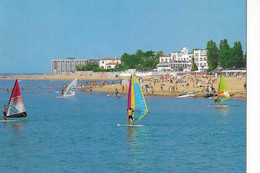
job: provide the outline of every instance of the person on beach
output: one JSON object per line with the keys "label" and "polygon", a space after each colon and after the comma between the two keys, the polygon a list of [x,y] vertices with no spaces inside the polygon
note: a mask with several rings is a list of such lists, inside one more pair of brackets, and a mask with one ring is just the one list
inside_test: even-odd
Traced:
{"label": "person on beach", "polygon": [[127,109],[128,121],[128,126],[131,122],[133,126],[134,125],[134,121],[133,117],[132,113],[133,115],[134,110],[131,109],[131,107]]}
{"label": "person on beach", "polygon": [[152,86],[151,89],[152,96],[154,96],[154,88]]}
{"label": "person on beach", "polygon": [[3,120],[7,120],[6,116],[7,112],[6,104],[5,106],[4,104],[3,111]]}
{"label": "person on beach", "polygon": [[117,89],[117,87],[115,93],[117,99],[121,98],[120,97],[120,95]]}

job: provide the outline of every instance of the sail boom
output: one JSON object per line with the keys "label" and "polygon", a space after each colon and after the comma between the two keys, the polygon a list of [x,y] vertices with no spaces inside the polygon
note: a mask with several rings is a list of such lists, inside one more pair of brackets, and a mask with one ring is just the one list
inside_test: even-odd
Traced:
{"label": "sail boom", "polygon": [[9,118],[20,118],[27,117],[27,113],[25,112],[21,112],[23,113],[18,113],[7,116]]}

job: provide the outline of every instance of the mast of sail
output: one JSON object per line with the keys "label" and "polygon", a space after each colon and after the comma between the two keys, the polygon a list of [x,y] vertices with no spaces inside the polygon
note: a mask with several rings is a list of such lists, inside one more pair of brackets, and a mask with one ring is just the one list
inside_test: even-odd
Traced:
{"label": "mast of sail", "polygon": [[131,83],[132,79],[131,81],[132,76],[131,74],[129,84],[128,93],[127,100],[128,98],[127,103],[127,111],[131,106],[131,88],[132,84],[131,86],[132,81]]}
{"label": "mast of sail", "polygon": [[221,76],[221,78],[218,90],[218,95],[217,102],[221,102],[230,98],[230,96],[228,92],[227,87],[226,80],[224,76]]}
{"label": "mast of sail", "polygon": [[9,100],[7,114],[6,116],[8,117],[12,117],[16,118],[25,117],[27,116],[24,106],[19,87],[18,80],[15,81],[14,87]]}

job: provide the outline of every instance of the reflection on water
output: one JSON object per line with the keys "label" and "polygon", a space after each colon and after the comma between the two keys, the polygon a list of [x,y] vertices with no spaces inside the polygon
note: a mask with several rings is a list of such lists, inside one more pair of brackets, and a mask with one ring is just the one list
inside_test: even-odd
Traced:
{"label": "reflection on water", "polygon": [[14,131],[22,131],[23,129],[24,124],[25,126],[25,122],[18,122],[14,123],[11,123],[11,127],[12,126]]}
{"label": "reflection on water", "polygon": [[130,168],[132,165],[132,169],[135,171],[144,169],[143,168],[143,166],[142,159],[143,161],[146,157],[147,153],[147,135],[148,137],[147,131],[148,131],[146,127],[144,126],[140,127],[128,126],[127,129],[127,144],[128,142],[130,152],[133,157],[130,161],[129,163],[128,161]]}
{"label": "reflection on water", "polygon": [[24,126],[25,126],[26,122],[24,121],[16,121],[12,122],[4,123],[6,126],[10,126],[11,127],[11,131],[14,132],[22,131]]}
{"label": "reflection on water", "polygon": [[127,136],[127,143],[128,143],[130,147],[130,151],[134,154],[138,154],[138,150],[136,149],[138,145],[136,139],[136,132],[135,127],[131,126],[128,126],[127,129],[127,133],[128,131]]}
{"label": "reflection on water", "polygon": [[215,107],[221,114],[222,115],[227,115],[229,112],[229,107]]}

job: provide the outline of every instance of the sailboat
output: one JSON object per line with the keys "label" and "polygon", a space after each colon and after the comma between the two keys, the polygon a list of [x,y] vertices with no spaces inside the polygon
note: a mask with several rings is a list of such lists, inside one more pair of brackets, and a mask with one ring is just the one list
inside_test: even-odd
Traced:
{"label": "sailboat", "polygon": [[[218,95],[216,99],[217,103],[219,103],[226,100],[230,98],[229,91],[228,93],[226,79],[224,76],[221,76],[221,77],[218,90],[217,95]],[[213,105],[216,107],[227,107],[227,105]]]}
{"label": "sailboat", "polygon": [[65,98],[67,96],[74,96],[76,91],[77,82],[77,78],[75,78],[69,85],[66,89],[64,93]]}
{"label": "sailboat", "polygon": [[[134,123],[136,121],[137,121],[141,120],[148,112],[148,110],[144,95],[143,96],[142,90],[137,78],[133,75],[131,75],[129,83],[128,93],[127,98],[127,111],[130,107],[133,111],[133,115],[132,113]],[[127,125],[130,126],[144,126],[142,125]],[[118,124],[116,125],[120,126],[122,125]],[[127,117],[128,119],[128,116]]]}
{"label": "sailboat", "polygon": [[[20,118],[27,117],[27,115],[22,98],[18,82],[18,80],[16,80],[14,86],[14,87],[11,94],[8,105],[6,116],[6,118]],[[4,120],[1,122],[6,121],[10,121],[8,120]]]}
{"label": "sailboat", "polygon": [[77,82],[77,78],[75,78],[68,86],[65,91],[64,94],[60,97],[56,97],[59,98],[64,98],[74,96],[76,92]]}

